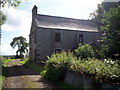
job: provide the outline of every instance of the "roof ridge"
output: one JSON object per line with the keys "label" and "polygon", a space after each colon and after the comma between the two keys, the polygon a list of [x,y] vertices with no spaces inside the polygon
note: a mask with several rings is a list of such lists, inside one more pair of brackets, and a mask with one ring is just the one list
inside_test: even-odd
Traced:
{"label": "roof ridge", "polygon": [[42,14],[38,14],[36,15],[43,16],[52,17],[59,18],[70,19],[74,20],[87,21],[94,22],[96,21],[82,19],[73,18],[67,17],[58,16],[48,15]]}

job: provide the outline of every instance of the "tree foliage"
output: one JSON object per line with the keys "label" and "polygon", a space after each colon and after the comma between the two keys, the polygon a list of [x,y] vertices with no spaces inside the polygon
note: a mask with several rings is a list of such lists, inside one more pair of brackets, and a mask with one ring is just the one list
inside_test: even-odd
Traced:
{"label": "tree foliage", "polygon": [[22,57],[24,53],[28,52],[27,46],[28,48],[28,43],[27,43],[25,38],[21,36],[19,37],[15,37],[11,43],[10,44],[14,49],[17,45],[18,49],[16,52],[16,55],[18,55],[18,52],[21,57]]}
{"label": "tree foliage", "polygon": [[112,8],[116,8],[119,7],[119,3],[117,2],[103,2],[100,4],[98,4],[98,9],[91,13],[90,15],[90,19],[97,22],[101,25],[102,24],[101,21],[103,17],[103,15],[104,13],[109,11],[111,7]]}
{"label": "tree foliage", "polygon": [[[11,6],[12,7],[18,7],[18,5],[22,2],[19,0],[0,0],[0,7],[2,7],[2,8]],[[7,18],[7,16],[3,14],[3,13],[0,9],[0,25],[4,24]]]}
{"label": "tree foliage", "polygon": [[[101,54],[101,55],[105,57],[107,56],[111,58],[120,58],[120,51],[119,53],[120,49],[120,9],[119,5],[120,6],[118,2],[104,2],[98,5],[98,9],[95,12],[91,13],[91,17],[93,21],[97,21],[100,25],[100,29],[103,30],[104,34],[102,36],[103,44],[108,44],[104,46],[106,47],[107,45],[107,49],[106,50],[109,52],[107,53],[106,54],[105,56],[104,53],[101,53],[102,52],[104,52],[105,51],[106,53],[105,49],[106,48],[101,48],[100,52]],[[105,43],[106,42],[108,43]]]}
{"label": "tree foliage", "polygon": [[22,2],[19,0],[1,0],[0,3],[0,4],[2,7],[9,6],[16,7]]}
{"label": "tree foliage", "polygon": [[99,58],[102,59],[107,59],[110,55],[109,50],[109,46],[107,45],[101,45],[100,49],[98,50],[96,50],[97,55],[99,55]]}
{"label": "tree foliage", "polygon": [[109,10],[110,11],[103,14],[104,18],[103,17],[101,21],[103,25],[101,26],[101,30],[105,31],[104,32],[103,38],[105,42],[106,39],[109,43],[109,46],[110,52],[113,58],[117,55],[119,58],[120,56],[120,7],[116,8],[112,8]]}
{"label": "tree foliage", "polygon": [[97,22],[101,24],[101,20],[103,17],[103,13],[105,12],[102,5],[100,3],[98,6],[98,9],[91,13],[90,12],[90,16],[88,17],[92,18],[90,19]]}
{"label": "tree foliage", "polygon": [[6,18],[6,14],[5,16],[1,10],[0,13],[0,25],[4,24],[5,23],[7,16]]}

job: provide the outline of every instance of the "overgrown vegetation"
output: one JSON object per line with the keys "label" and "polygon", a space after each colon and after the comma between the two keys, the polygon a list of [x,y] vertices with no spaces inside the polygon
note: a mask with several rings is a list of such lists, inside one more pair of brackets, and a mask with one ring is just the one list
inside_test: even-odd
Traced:
{"label": "overgrown vegetation", "polygon": [[99,23],[100,27],[100,29],[105,33],[102,36],[103,45],[106,46],[107,46],[108,52],[106,54],[103,52],[102,51],[106,50],[102,48],[100,48],[104,50],[101,50],[99,51],[103,53],[101,53],[100,56],[100,58],[102,54],[102,58],[104,58],[104,56],[106,57],[107,55],[107,58],[111,58],[115,60],[118,59],[120,59],[120,33],[119,35],[120,31],[120,9],[119,5],[120,7],[119,3],[113,3],[115,2],[107,3],[105,4],[104,2],[98,5],[98,9],[94,12],[91,14],[92,18],[91,20],[96,21]]}
{"label": "overgrown vegetation", "polygon": [[[84,54],[80,54],[79,59],[75,54],[71,52],[67,52],[57,53],[52,54],[48,59],[45,64],[45,66],[42,66],[30,61],[24,60],[26,62],[25,65],[31,68],[32,68],[41,75],[45,77],[48,80],[56,82],[60,80],[64,80],[66,73],[66,71],[70,70],[71,71],[81,74],[87,75],[93,77],[96,81],[97,82],[105,82],[119,83],[120,79],[120,64],[119,60],[114,61],[111,59],[98,60],[90,56],[94,55],[92,50],[90,46],[86,44],[82,45],[80,43],[80,47],[78,47],[77,52],[77,56],[79,52],[80,53],[86,53]],[[86,51],[88,52],[84,52],[85,48],[89,49]],[[87,56],[86,55],[87,53],[91,52],[89,53],[92,53]],[[20,63],[22,63],[24,64],[22,60]],[[79,48],[82,46],[84,48]],[[105,52],[107,50],[104,50],[104,54]],[[80,56],[83,56],[82,59]],[[82,55],[84,55],[87,57],[85,57]],[[103,53],[102,51],[101,53]],[[104,56],[103,58],[105,58]]]}
{"label": "overgrown vegetation", "polygon": [[79,44],[79,46],[75,51],[75,53],[77,57],[82,59],[86,58],[90,58],[94,57],[94,52],[91,47],[90,45],[83,43],[85,44]]}
{"label": "overgrown vegetation", "polygon": [[118,61],[113,61],[110,59],[106,59],[103,61],[98,60],[93,58],[82,59],[78,59],[77,61],[76,57],[72,54],[74,53],[70,53],[62,52],[63,53],[58,53],[54,54],[50,57],[48,57],[48,60],[46,64],[46,68],[47,72],[46,72],[45,76],[48,80],[55,81],[62,79],[63,79],[66,72],[66,70],[70,70],[74,72],[76,72],[80,74],[90,75],[91,76],[95,78],[96,82],[108,82],[119,83],[120,77],[120,69],[119,71],[120,65],[119,67]]}
{"label": "overgrown vegetation", "polygon": [[105,61],[101,61],[93,58],[88,58],[90,59],[83,61],[85,60],[81,60],[73,61],[75,62],[71,65],[70,65],[69,69],[72,71],[82,74],[89,75],[93,77],[94,77],[97,82],[104,82],[102,81],[109,82],[107,81],[117,83],[120,81],[120,69],[119,71],[120,66],[118,65],[117,61],[113,61],[110,59],[106,60],[108,59],[103,60]]}
{"label": "overgrown vegetation", "polygon": [[100,49],[98,50],[96,50],[96,52],[99,56],[100,59],[106,59],[110,57],[109,55],[111,54],[109,52],[110,50],[108,45],[101,45]]}
{"label": "overgrown vegetation", "polygon": [[63,79],[67,69],[65,68],[69,67],[69,64],[73,62],[71,61],[78,59],[72,55],[74,54],[72,53],[61,52],[63,53],[59,54],[61,53],[52,54],[51,57],[48,57],[48,61],[47,59],[45,67],[47,71],[45,75],[45,78],[49,79],[47,80],[56,81],[62,79]]}
{"label": "overgrown vegetation", "polygon": [[109,57],[115,59],[120,59],[120,7],[116,8],[111,8],[109,11],[109,12],[103,14],[104,18],[103,17],[101,21],[103,25],[101,26],[101,30],[105,31],[104,32],[103,39],[104,41],[108,41],[109,43],[108,45],[109,49]]}

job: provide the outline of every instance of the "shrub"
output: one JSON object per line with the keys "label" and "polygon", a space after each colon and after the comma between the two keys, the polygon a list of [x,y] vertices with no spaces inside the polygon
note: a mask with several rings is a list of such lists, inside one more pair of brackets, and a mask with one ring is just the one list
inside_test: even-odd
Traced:
{"label": "shrub", "polygon": [[49,56],[47,62],[46,60],[45,70],[40,73],[44,76],[45,76],[46,79],[53,81],[63,80],[66,74],[67,69],[68,70],[79,73],[80,74],[90,75],[91,76],[95,78],[96,82],[105,82],[103,81],[108,82],[119,83],[120,79],[120,72],[119,67],[120,69],[119,60],[114,61],[110,59],[106,59],[102,61],[92,58],[86,58],[82,59],[82,58],[77,59],[74,55],[74,54],[70,52],[66,53],[67,52],[63,52],[61,53],[52,54],[50,58]]}
{"label": "shrub", "polygon": [[75,61],[75,63],[70,66],[69,69],[72,71],[77,72],[83,74],[89,75],[94,77],[98,83],[99,82],[108,81],[116,83],[119,82],[120,78],[120,72],[119,68],[120,68],[117,62],[114,61],[114,62],[110,60],[102,61],[95,59],[89,58],[88,60],[80,61],[82,60]]}
{"label": "shrub", "polygon": [[109,50],[109,46],[107,45],[102,45],[99,51],[98,49],[96,52],[98,55],[100,59],[106,58],[110,57]]}
{"label": "shrub", "polygon": [[94,52],[91,47],[91,46],[87,44],[82,44],[84,45],[80,44],[79,45],[79,46],[75,51],[76,56],[82,59],[85,58],[90,58],[94,57]]}
{"label": "shrub", "polygon": [[54,81],[61,79],[63,79],[65,75],[66,71],[66,68],[70,65],[68,64],[73,62],[71,62],[73,58],[75,60],[76,59],[73,55],[73,53],[69,53],[64,52],[60,53],[52,54],[50,58],[49,56],[47,62],[46,60],[46,65],[45,66],[47,70],[46,75],[45,73],[45,77],[49,80]]}

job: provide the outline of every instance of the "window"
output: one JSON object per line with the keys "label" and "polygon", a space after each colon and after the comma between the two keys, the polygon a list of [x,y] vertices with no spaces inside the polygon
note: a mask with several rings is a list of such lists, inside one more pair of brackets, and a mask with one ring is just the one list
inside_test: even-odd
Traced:
{"label": "window", "polygon": [[55,49],[55,53],[61,53],[61,49]]}
{"label": "window", "polygon": [[34,35],[34,43],[36,43],[36,32]]}
{"label": "window", "polygon": [[35,48],[34,58],[35,56],[35,62],[37,58],[36,59],[37,50]]}
{"label": "window", "polygon": [[55,42],[61,42],[61,34],[58,32],[56,32],[55,35]]}
{"label": "window", "polygon": [[83,34],[79,34],[79,42],[82,43],[83,43]]}

